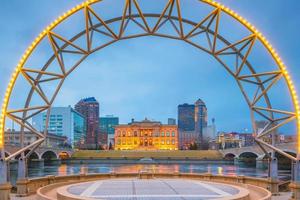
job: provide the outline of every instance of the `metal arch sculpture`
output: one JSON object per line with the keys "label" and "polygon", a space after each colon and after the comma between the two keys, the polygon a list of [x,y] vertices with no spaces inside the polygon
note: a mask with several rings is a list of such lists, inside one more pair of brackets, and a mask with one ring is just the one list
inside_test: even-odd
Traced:
{"label": "metal arch sculpture", "polygon": [[[294,161],[299,163],[300,141],[300,107],[294,87],[285,65],[283,63],[278,55],[263,35],[252,25],[236,13],[228,8],[218,3],[211,0],[201,0],[198,2],[209,6],[214,9],[207,16],[196,22],[185,19],[181,12],[181,4],[180,0],[168,0],[166,5],[161,13],[143,13],[143,12],[137,0],[125,0],[125,5],[122,13],[119,17],[107,20],[102,19],[98,13],[91,7],[102,0],[88,0],[65,13],[59,17],[40,34],[29,47],[21,59],[12,76],[5,95],[2,108],[2,114],[0,120],[0,146],[2,154],[2,158],[7,161],[29,149],[33,150],[43,142],[46,136],[46,131],[40,132],[33,127],[28,120],[33,116],[41,112],[47,111],[45,130],[47,130],[49,121],[50,109],[66,77],[86,58],[91,54],[111,44],[121,40],[145,36],[156,36],[179,40],[186,42],[203,51],[213,56],[229,73],[236,81],[250,109],[253,129],[255,131],[255,115],[258,114],[269,122],[261,132],[255,132],[257,143],[263,148],[268,147],[281,154],[288,157]],[[4,154],[4,137],[5,121],[8,118],[20,125],[22,134],[26,128],[37,135],[38,139],[33,143],[6,157]],[[297,122],[298,148],[298,152],[297,157],[293,157],[274,146],[274,139],[272,144],[263,141],[262,138],[267,135],[273,134],[273,131],[291,121]],[[271,100],[267,92],[282,78],[284,79],[289,91],[294,107],[294,111],[281,110],[272,107]],[[221,13],[226,14],[238,22],[251,33],[246,37],[231,43],[223,36],[219,34],[220,20]],[[248,57],[255,43],[261,43],[265,49],[272,57],[277,66],[276,70],[257,73],[254,67]],[[71,38],[65,38],[55,32],[54,29],[67,19],[82,10],[85,21],[85,26],[81,32],[77,33]],[[30,85],[31,88],[23,108],[8,109],[8,105],[11,98],[11,94],[17,79],[19,76],[23,76]],[[52,55],[50,55],[48,62],[39,69],[27,68],[26,63],[32,53],[39,45],[43,39],[47,39],[53,50]],[[58,79],[59,83],[53,95],[49,98],[40,86],[41,82],[50,82]],[[68,70],[65,67],[62,55],[66,53],[83,56]],[[95,31],[112,39],[110,41],[97,47],[93,47],[93,35]],[[143,30],[143,33],[123,35],[128,25],[130,20]],[[235,63],[235,70],[220,58],[224,55],[234,55],[241,61]],[[201,34],[205,34],[210,48],[203,47],[190,39]],[[248,83],[257,86],[257,91],[254,97],[249,96],[243,86],[243,83]],[[33,93],[37,93],[43,101],[42,105],[31,107],[30,103]],[[173,28],[174,35],[161,34],[159,31],[168,21]],[[59,63],[60,73],[55,73],[47,71],[47,67],[55,60]],[[76,39],[84,37],[86,48],[76,44]],[[113,23],[118,21],[120,24],[118,32],[114,31],[110,26]],[[154,26],[150,27],[149,18],[156,19]],[[193,26],[191,30],[185,33],[185,25]],[[257,106],[257,103],[262,100],[265,103],[265,107]],[[251,73],[242,75],[241,71],[246,68]],[[93,17],[99,22],[95,25],[91,19]],[[136,9],[136,13],[131,12],[133,7]],[[279,114],[284,116],[276,118]],[[30,74],[36,74],[35,78]],[[219,43],[223,45],[221,49]]]}

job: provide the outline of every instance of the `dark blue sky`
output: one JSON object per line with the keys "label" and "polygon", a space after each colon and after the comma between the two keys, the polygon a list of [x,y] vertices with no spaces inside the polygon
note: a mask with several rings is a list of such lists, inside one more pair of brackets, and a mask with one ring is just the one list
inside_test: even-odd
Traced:
{"label": "dark blue sky", "polygon": [[[179,41],[175,41],[158,38],[141,38],[117,43],[90,57],[69,77],[55,103],[60,106],[73,105],[81,98],[88,96],[94,96],[100,101],[101,115],[112,114],[119,116],[122,123],[126,123],[132,118],[141,119],[145,117],[165,122],[168,117],[177,118],[177,105],[185,102],[192,103],[200,97],[206,102],[210,119],[215,116],[218,130],[237,131],[250,127],[250,121],[248,109],[233,79],[227,75],[224,69],[209,56]],[[26,48],[38,34],[44,28],[58,16],[82,1],[78,0],[69,1],[55,0],[29,0],[25,1],[15,0],[3,1],[0,8],[0,91],[1,100],[10,77],[10,75]],[[244,0],[240,1],[232,0],[222,0],[221,2],[234,10],[253,24],[263,33],[278,52],[291,73],[299,93],[300,84],[299,51],[300,42],[297,38],[299,34],[298,30],[300,26],[300,2],[296,0]]]}

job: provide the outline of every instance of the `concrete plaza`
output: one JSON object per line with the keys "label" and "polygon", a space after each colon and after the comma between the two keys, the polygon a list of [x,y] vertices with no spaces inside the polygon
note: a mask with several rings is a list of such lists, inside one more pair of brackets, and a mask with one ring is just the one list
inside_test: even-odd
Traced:
{"label": "concrete plaza", "polygon": [[149,180],[145,179],[120,179],[102,180],[91,182],[75,184],[65,188],[65,192],[83,199],[94,199],[123,200],[133,200],[144,199],[142,200],[155,199],[175,200],[184,199],[189,200],[220,199],[225,197],[234,196],[242,192],[246,194],[246,192],[237,187],[225,184],[212,183],[193,180],[163,179],[153,179]]}

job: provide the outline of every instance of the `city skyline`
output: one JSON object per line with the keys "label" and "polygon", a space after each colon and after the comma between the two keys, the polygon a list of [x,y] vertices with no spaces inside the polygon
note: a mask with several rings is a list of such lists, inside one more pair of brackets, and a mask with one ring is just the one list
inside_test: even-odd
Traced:
{"label": "city skyline", "polygon": [[[90,59],[73,75],[73,81],[67,82],[62,91],[68,95],[59,96],[57,102],[52,106],[74,105],[79,98],[86,96],[94,96],[107,106],[100,113],[119,115],[121,122],[129,122],[133,115],[137,119],[149,118],[164,121],[169,117],[176,117],[176,105],[189,102],[199,97],[206,102],[210,112],[209,120],[214,117],[219,128],[226,131],[241,130],[246,128],[251,129],[250,117],[247,106],[238,91],[236,85],[230,87],[232,80],[224,80],[225,74],[218,66],[205,56],[197,54],[190,48],[175,41],[168,41],[155,38],[139,39],[117,45],[119,49],[116,53],[112,54],[116,49],[114,45],[101,54],[110,58],[102,62],[102,55]],[[261,8],[256,9],[256,15],[251,14],[247,8],[253,6],[249,1],[244,1],[243,4],[229,0],[223,0],[222,3],[229,6],[248,19],[263,32],[280,53],[284,60],[291,63],[286,63],[292,73],[293,79],[297,81],[299,72],[296,59],[288,59],[297,57],[295,51],[298,41],[290,41],[285,38],[292,38],[294,32],[287,33],[274,28],[274,25],[268,26],[270,21],[276,19],[280,22],[283,15],[278,15],[277,11],[286,12],[291,5],[287,5],[280,1],[265,15],[264,7],[269,5],[268,1],[264,2]],[[9,79],[9,75],[13,68],[12,60],[17,60],[24,51],[25,47],[34,39],[35,35],[30,30],[37,31],[41,29],[58,15],[80,1],[75,1],[71,3],[60,3],[60,7],[51,7],[51,14],[44,14],[46,20],[37,19],[42,22],[37,24],[33,18],[24,31],[20,26],[16,33],[23,35],[22,39],[8,33],[16,28],[11,27],[3,32],[5,40],[9,40],[10,36],[14,38],[15,43],[5,44],[0,48],[11,49],[16,54],[10,55],[3,51],[7,61],[1,60],[0,65],[1,72],[0,79],[0,90],[2,95]],[[40,6],[28,9],[36,15],[44,9],[49,8],[47,1]],[[297,25],[298,21],[289,16],[289,23],[286,29],[291,29]],[[160,56],[158,60],[154,60],[143,54],[157,55],[165,53],[164,57]],[[81,74],[88,83],[79,85],[77,83]],[[82,72],[88,67],[95,69],[95,73],[91,74]],[[209,78],[214,74],[215,79],[223,83],[214,84]],[[128,94],[132,93],[132,89],[136,89],[135,99],[129,98]],[[181,57],[182,62],[176,59],[167,65],[164,59],[168,60]],[[232,111],[231,116],[224,118],[222,113]],[[18,8],[22,8],[22,3],[11,1]],[[133,54],[137,55],[138,59],[130,62]],[[200,85],[192,90],[188,90],[190,85]],[[164,78],[165,73],[175,79]],[[111,80],[117,80],[120,82],[113,85]],[[12,16],[11,20],[20,20],[20,18]],[[284,39],[286,43],[273,43]],[[169,49],[174,49],[173,54],[167,53]],[[23,12],[30,12],[22,9],[22,15],[29,16]],[[205,72],[198,69],[207,66]],[[5,21],[1,21],[4,27],[8,26]],[[224,104],[228,105],[228,110],[223,109]],[[152,79],[146,76],[139,78],[148,73]],[[295,3],[294,7],[300,7],[299,3]],[[93,87],[90,83],[96,83],[97,87]],[[226,96],[228,90],[232,97]],[[147,52],[138,54],[142,49]],[[127,88],[123,87],[124,83],[128,83]],[[4,2],[3,7],[4,14],[6,6]],[[295,82],[297,91],[299,82]],[[210,90],[206,89],[203,85],[207,85]],[[222,99],[223,103],[219,103],[218,99]],[[101,93],[112,94],[104,96]],[[154,45],[149,43],[160,44],[160,46]],[[22,44],[17,41],[23,39]],[[195,75],[202,73],[202,77]],[[131,49],[129,54],[127,48]],[[227,88],[225,93],[223,87]],[[260,21],[263,15],[264,20]],[[191,52],[189,56],[186,52]],[[126,66],[122,65],[127,62]],[[85,86],[89,85],[90,89]]]}

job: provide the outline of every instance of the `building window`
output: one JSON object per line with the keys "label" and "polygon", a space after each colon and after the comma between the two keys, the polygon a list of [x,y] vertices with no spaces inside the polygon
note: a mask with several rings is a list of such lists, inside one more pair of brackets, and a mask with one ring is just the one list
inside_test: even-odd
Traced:
{"label": "building window", "polygon": [[172,131],[172,137],[175,137],[175,133],[176,132]]}
{"label": "building window", "polygon": [[166,144],[170,145],[168,144],[170,144],[170,140],[166,140]]}
{"label": "building window", "polygon": [[169,137],[170,136],[170,132],[166,132],[166,136]]}
{"label": "building window", "polygon": [[173,138],[172,142],[173,146],[175,144],[175,140]]}
{"label": "building window", "polygon": [[162,145],[165,144],[165,140],[161,140],[161,143]]}
{"label": "building window", "polygon": [[124,137],[126,137],[126,132],[124,130],[122,133],[123,138]]}
{"label": "building window", "polygon": [[119,130],[117,133],[118,137],[122,136],[121,135],[121,132]]}
{"label": "building window", "polygon": [[132,132],[128,131],[128,136],[131,137],[131,133]]}
{"label": "building window", "polygon": [[163,132],[161,132],[161,136],[164,137],[165,135],[165,133]]}
{"label": "building window", "polygon": [[134,131],[134,137],[137,137],[138,133],[137,135],[137,131]]}

